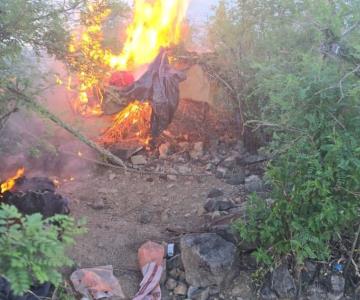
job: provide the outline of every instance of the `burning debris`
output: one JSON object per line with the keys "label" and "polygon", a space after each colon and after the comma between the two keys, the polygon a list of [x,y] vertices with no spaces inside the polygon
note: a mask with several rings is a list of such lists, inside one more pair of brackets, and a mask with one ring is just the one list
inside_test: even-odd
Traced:
{"label": "burning debris", "polygon": [[1,184],[0,203],[2,203],[15,206],[21,213],[28,215],[36,213],[41,213],[45,219],[46,218],[59,214],[69,214],[68,200],[60,195],[56,193],[56,187],[54,182],[48,178],[38,177],[29,178],[25,177],[25,169],[22,168],[17,171],[16,175],[7,180]]}
{"label": "burning debris", "polygon": [[[121,54],[115,54],[110,50],[103,47],[104,35],[102,31],[102,25],[112,12],[106,1],[97,1],[88,5],[86,13],[81,17],[82,29],[73,35],[72,42],[69,46],[69,64],[77,73],[75,79],[69,78],[69,88],[73,90],[72,83],[76,83],[78,96],[74,101],[74,110],[83,115],[100,115],[109,110],[109,102],[118,102],[117,111],[112,107],[111,112],[117,114],[114,118],[114,122],[100,140],[106,145],[120,142],[124,140],[136,140],[146,146],[152,137],[157,137],[170,123],[177,108],[179,99],[179,83],[185,79],[184,75],[171,67],[165,49],[179,44],[181,37],[182,25],[188,6],[188,1],[182,0],[167,1],[163,0],[148,1],[144,0],[137,0],[135,3],[133,19],[126,31],[127,36]],[[139,70],[144,70],[148,65],[146,72],[135,82],[135,77]],[[109,92],[109,87],[117,87],[114,98],[114,93]],[[124,102],[128,105],[122,110]]]}

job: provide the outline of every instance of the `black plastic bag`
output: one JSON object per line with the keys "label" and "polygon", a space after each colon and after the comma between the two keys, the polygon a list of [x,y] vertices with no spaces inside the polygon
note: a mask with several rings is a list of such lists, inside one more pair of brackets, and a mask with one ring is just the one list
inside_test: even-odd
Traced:
{"label": "black plastic bag", "polygon": [[170,64],[166,50],[162,49],[157,57],[140,79],[129,86],[119,91],[120,97],[126,98],[130,101],[138,100],[141,101],[149,101],[153,109],[151,124],[151,131],[152,137],[156,137],[160,135],[162,131],[168,127],[171,122],[178,107],[179,101],[179,84],[187,78],[184,72],[174,69]]}
{"label": "black plastic bag", "polygon": [[51,294],[52,289],[53,291],[53,287],[51,284],[47,283],[34,287],[31,288],[31,293],[27,293],[22,296],[14,296],[11,291],[11,288],[9,283],[5,278],[1,277],[0,278],[0,300],[37,300],[40,298],[49,297]]}

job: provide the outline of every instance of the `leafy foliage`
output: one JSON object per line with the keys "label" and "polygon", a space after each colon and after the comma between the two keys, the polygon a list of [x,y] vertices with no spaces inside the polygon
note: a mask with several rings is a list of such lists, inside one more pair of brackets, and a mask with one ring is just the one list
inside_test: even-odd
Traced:
{"label": "leafy foliage", "polygon": [[[215,35],[215,43],[219,48],[220,59],[224,61],[229,57],[238,57],[234,65],[229,63],[219,67],[229,82],[238,80],[243,85],[230,84],[241,95],[248,123],[266,129],[272,136],[272,142],[268,149],[273,158],[267,169],[266,177],[272,187],[274,203],[268,208],[261,199],[252,198],[249,202],[248,220],[238,222],[237,227],[243,239],[259,242],[261,246],[254,254],[259,261],[268,265],[285,256],[292,255],[300,265],[306,259],[328,260],[331,256],[333,240],[341,234],[351,235],[359,219],[360,203],[359,197],[360,179],[359,169],[360,163],[360,123],[359,112],[360,87],[359,83],[360,71],[360,3],[356,1],[310,1],[280,0],[270,1],[260,0],[240,1],[223,1],[217,12],[221,17],[216,17],[212,24],[213,32],[224,30],[224,37],[219,39],[222,34]],[[233,35],[226,35],[228,29]]]}
{"label": "leafy foliage", "polygon": [[35,283],[41,284],[46,282],[50,282],[55,285],[60,284],[62,279],[59,269],[64,266],[69,266],[73,263],[65,254],[66,248],[73,244],[75,236],[83,231],[73,219],[67,216],[59,215],[43,220],[41,214],[36,214],[23,217],[14,206],[0,205],[0,274],[6,278],[11,284],[13,292],[17,294],[21,294],[25,292]]}

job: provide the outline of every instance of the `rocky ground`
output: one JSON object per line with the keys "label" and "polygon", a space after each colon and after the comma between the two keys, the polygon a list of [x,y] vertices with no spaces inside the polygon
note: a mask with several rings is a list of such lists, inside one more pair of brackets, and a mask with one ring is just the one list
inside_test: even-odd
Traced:
{"label": "rocky ground", "polygon": [[[142,277],[137,263],[137,251],[142,244],[149,240],[162,244],[175,244],[175,255],[166,258],[166,271],[162,280],[163,300],[195,299],[208,300],[285,299],[334,299],[360,299],[354,295],[345,297],[345,280],[342,274],[343,264],[330,265],[307,263],[300,276],[303,287],[299,290],[299,277],[292,273],[285,262],[265,277],[264,285],[258,287],[252,279],[257,266],[251,253],[255,246],[242,244],[230,223],[246,216],[245,206],[248,194],[257,192],[270,206],[272,202],[268,195],[268,188],[262,178],[266,157],[248,152],[241,141],[221,127],[218,132],[227,132],[227,135],[211,135],[202,127],[196,126],[201,129],[191,135],[173,131],[165,132],[156,148],[150,151],[141,150],[131,155],[127,161],[135,171],[129,172],[85,160],[92,155],[82,148],[80,156],[76,155],[80,145],[69,143],[69,148],[63,141],[56,157],[47,155],[48,159],[41,157],[21,155],[30,166],[26,166],[35,177],[39,169],[42,176],[47,167],[46,176],[57,175],[60,183],[59,192],[70,199],[71,214],[78,219],[83,218],[87,220],[87,233],[80,237],[70,253],[78,268],[112,265],[115,273],[128,299],[132,299],[137,290]],[[6,163],[10,166],[15,166],[20,157],[11,153]],[[10,148],[13,135],[9,135],[6,144]],[[180,128],[179,124],[185,123],[180,117],[175,129]],[[32,136],[27,145],[28,148],[33,141]],[[192,132],[188,127],[183,132]],[[69,153],[75,154],[68,158]]]}

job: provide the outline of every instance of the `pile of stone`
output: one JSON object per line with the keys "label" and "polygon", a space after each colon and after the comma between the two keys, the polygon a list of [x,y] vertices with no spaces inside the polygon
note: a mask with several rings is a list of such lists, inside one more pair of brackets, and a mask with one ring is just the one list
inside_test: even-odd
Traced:
{"label": "pile of stone", "polygon": [[167,261],[167,277],[165,285],[166,290],[164,299],[176,299],[213,300],[217,299],[232,300],[251,299],[252,295],[250,284],[250,277],[243,272],[240,272],[239,256],[235,244],[225,240],[216,233],[205,233],[201,234],[193,234],[182,237],[180,243],[180,253]]}

